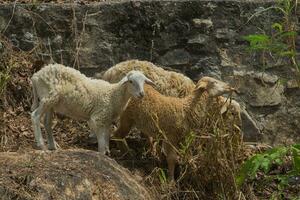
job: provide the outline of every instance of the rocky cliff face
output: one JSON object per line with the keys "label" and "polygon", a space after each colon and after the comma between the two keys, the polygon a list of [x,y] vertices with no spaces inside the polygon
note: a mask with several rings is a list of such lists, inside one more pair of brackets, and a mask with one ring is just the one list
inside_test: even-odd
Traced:
{"label": "rocky cliff face", "polygon": [[0,181],[0,194],[3,199],[22,199],[26,200],[33,199],[72,199],[85,200],[89,199],[106,200],[129,200],[134,199],[147,200],[156,199],[143,186],[138,180],[142,181],[142,177],[133,176],[128,170],[122,167],[113,160],[105,156],[99,155],[97,152],[77,149],[78,150],[67,150],[51,152],[41,152],[41,151],[22,153],[1,153],[0,158],[0,162],[1,166],[0,171],[1,176]]}
{"label": "rocky cliff face", "polygon": [[[196,1],[159,1],[143,0],[141,1],[124,1],[106,2],[83,5],[73,4],[23,4],[14,6],[10,4],[0,6],[0,28],[16,47],[28,51],[34,51],[37,57],[44,60],[49,59],[78,68],[89,75],[104,70],[121,61],[136,58],[151,61],[159,65],[170,67],[179,70],[195,80],[204,75],[212,76],[230,82],[238,87],[241,93],[237,98],[247,109],[254,118],[268,141],[273,143],[284,142],[289,138],[299,141],[300,119],[300,89],[292,84],[295,77],[293,69],[289,66],[278,62],[268,61],[264,71],[259,56],[251,54],[245,50],[247,43],[240,37],[249,34],[258,33],[260,29],[268,30],[272,23],[281,20],[280,16],[272,11],[266,12],[259,16],[253,16],[256,12],[271,5],[273,1],[216,1],[212,0]],[[279,81],[284,79],[289,81]]]}

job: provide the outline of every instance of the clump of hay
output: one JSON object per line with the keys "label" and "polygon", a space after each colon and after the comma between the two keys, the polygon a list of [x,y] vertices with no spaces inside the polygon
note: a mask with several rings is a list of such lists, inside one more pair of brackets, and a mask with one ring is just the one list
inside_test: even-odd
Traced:
{"label": "clump of hay", "polygon": [[164,181],[164,171],[157,168],[148,180],[160,195],[164,199],[235,199],[242,195],[235,182],[235,176],[244,157],[243,149],[244,149],[240,127],[241,123],[240,117],[236,115],[233,110],[229,110],[223,115],[220,114],[221,105],[216,104],[215,106],[211,106],[211,110],[207,111],[207,117],[201,130],[196,130],[187,135],[182,142],[178,151],[181,154],[180,159],[180,172],[177,177],[175,186]]}
{"label": "clump of hay", "polygon": [[8,108],[17,109],[21,107],[26,110],[29,110],[30,104],[31,94],[31,90],[29,76],[30,78],[34,71],[33,59],[31,55],[33,52],[26,52],[18,49],[11,44],[4,36],[0,36],[0,42],[1,46],[0,53],[0,90],[1,98],[0,100],[4,110]]}

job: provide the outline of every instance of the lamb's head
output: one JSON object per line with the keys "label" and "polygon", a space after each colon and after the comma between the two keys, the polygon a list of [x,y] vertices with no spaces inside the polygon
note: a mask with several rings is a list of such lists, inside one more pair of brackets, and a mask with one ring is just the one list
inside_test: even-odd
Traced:
{"label": "lamb's head", "polygon": [[198,82],[195,89],[201,92],[207,91],[207,92],[210,97],[214,97],[222,95],[228,93],[236,92],[236,89],[230,86],[226,83],[218,80],[211,77],[202,77]]}
{"label": "lamb's head", "polygon": [[144,84],[146,83],[154,86],[155,85],[152,80],[151,80],[144,75],[141,71],[137,71],[133,70],[127,73],[127,74],[121,81],[122,84],[126,84],[128,88],[130,94],[136,98],[143,98],[145,94],[144,89]]}

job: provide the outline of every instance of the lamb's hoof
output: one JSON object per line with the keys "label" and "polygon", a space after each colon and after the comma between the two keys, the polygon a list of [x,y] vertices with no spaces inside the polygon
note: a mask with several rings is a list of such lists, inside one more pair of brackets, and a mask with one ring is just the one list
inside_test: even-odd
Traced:
{"label": "lamb's hoof", "polygon": [[173,179],[169,179],[168,182],[168,188],[173,189],[177,188],[176,187],[176,181]]}
{"label": "lamb's hoof", "polygon": [[48,146],[48,149],[52,151],[57,150],[56,144],[55,146]]}
{"label": "lamb's hoof", "polygon": [[98,150],[99,154],[103,155],[110,156],[110,151],[104,150]]}
{"label": "lamb's hoof", "polygon": [[111,155],[109,150],[106,150],[105,155],[110,156]]}
{"label": "lamb's hoof", "polygon": [[55,144],[53,145],[48,145],[48,149],[52,151],[56,150],[61,147],[55,142]]}
{"label": "lamb's hoof", "polygon": [[44,145],[38,145],[34,147],[36,148],[34,149],[45,151],[47,150],[47,147]]}
{"label": "lamb's hoof", "polygon": [[87,143],[88,141],[88,143],[94,145],[92,144],[97,144],[98,143],[96,135],[92,133],[90,133],[88,137]]}

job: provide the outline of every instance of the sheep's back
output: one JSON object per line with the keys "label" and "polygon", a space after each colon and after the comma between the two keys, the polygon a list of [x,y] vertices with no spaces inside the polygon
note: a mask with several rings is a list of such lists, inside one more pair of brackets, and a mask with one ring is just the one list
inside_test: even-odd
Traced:
{"label": "sheep's back", "polygon": [[[57,96],[59,99],[54,108],[56,112],[67,115],[72,116],[73,118],[86,120],[90,114],[93,110],[94,105],[93,101],[97,100],[98,104],[102,104],[98,99],[98,97],[103,97],[114,86],[109,83],[105,81],[101,80],[97,80],[91,79],[82,74],[78,71],[72,68],[68,67],[58,64],[50,64],[39,71],[33,75],[32,80],[36,85],[37,92],[40,99],[47,97],[53,98],[53,95]],[[105,98],[102,99],[105,101]]]}
{"label": "sheep's back", "polygon": [[195,86],[192,80],[182,74],[176,72],[164,70],[163,68],[157,66],[150,62],[145,61],[133,60],[128,60],[130,61],[125,61],[118,64],[114,66],[109,69],[103,74],[102,79],[107,81],[113,83],[120,81],[129,71],[133,70],[137,70],[141,71],[157,85],[156,89],[162,94],[169,96],[180,97],[184,97],[192,93]]}
{"label": "sheep's back", "polygon": [[132,99],[128,106],[126,110],[131,116],[127,117],[133,117],[135,122],[136,127],[148,135],[155,137],[155,135],[164,132],[172,142],[178,141],[177,137],[181,137],[185,130],[184,123],[184,112],[183,99],[173,97],[169,97],[162,95],[151,87],[152,86],[145,85],[145,97],[141,100],[136,99]]}

